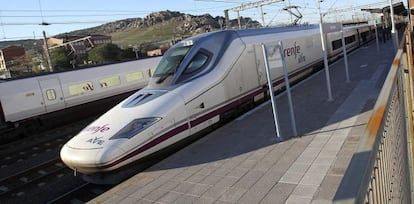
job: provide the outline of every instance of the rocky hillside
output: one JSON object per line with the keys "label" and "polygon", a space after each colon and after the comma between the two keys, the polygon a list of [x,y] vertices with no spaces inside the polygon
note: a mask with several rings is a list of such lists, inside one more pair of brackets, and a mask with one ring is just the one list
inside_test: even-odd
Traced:
{"label": "rocky hillside", "polygon": [[[224,22],[224,17],[219,16],[213,17],[209,14],[207,14],[196,16],[190,14],[186,14],[174,11],[164,11],[156,12],[152,13],[143,18],[132,18],[126,19],[104,24],[99,26],[81,30],[79,30],[68,33],[70,35],[76,35],[99,34],[111,35],[111,34],[129,30],[132,29],[147,29],[160,24],[170,23],[174,23],[177,25],[175,29],[175,33],[181,34],[186,33],[194,33],[203,32],[209,29],[220,29],[220,22],[223,22],[223,27],[225,27]],[[250,18],[242,18],[241,21],[243,27],[251,28],[254,27],[259,27],[261,26],[258,22],[253,20]],[[230,20],[230,28],[238,28],[237,18]]]}
{"label": "rocky hillside", "polygon": [[[150,42],[167,40],[174,36],[186,36],[211,30],[216,30],[222,27],[225,28],[224,17],[219,16],[213,17],[209,14],[199,15],[197,16],[168,10],[166,11],[154,12],[143,18],[131,18],[108,23],[95,27],[63,33],[56,36],[69,35],[81,35],[98,34],[111,35],[114,43],[124,46],[135,45],[145,42]],[[28,50],[38,47],[42,44],[42,40],[19,40],[15,41],[0,41],[0,47],[4,47],[10,45],[22,45]],[[243,28],[261,27],[260,23],[249,18],[242,18],[241,23]],[[229,21],[230,28],[238,29],[238,23],[236,18]]]}

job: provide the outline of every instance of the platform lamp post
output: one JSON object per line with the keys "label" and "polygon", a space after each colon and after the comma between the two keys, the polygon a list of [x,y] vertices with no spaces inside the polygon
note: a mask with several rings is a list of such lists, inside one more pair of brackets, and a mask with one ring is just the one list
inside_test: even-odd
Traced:
{"label": "platform lamp post", "polygon": [[323,25],[323,19],[322,21],[323,16],[321,12],[320,3],[324,1],[322,0],[317,0],[318,6],[319,15],[320,19],[320,29],[321,39],[322,49],[324,61],[324,66],[325,70],[327,87],[328,97],[328,101],[333,101],[331,87],[330,76],[328,63],[327,56],[325,41]]}

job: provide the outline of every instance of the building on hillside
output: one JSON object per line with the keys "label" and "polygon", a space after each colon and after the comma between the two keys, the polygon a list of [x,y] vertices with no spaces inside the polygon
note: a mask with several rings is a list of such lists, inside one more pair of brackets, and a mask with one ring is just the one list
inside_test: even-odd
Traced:
{"label": "building on hillside", "polygon": [[172,43],[170,42],[168,43],[161,43],[157,45],[155,45],[159,48],[152,50],[148,50],[147,52],[147,56],[160,56],[164,54],[172,45]]}
{"label": "building on hillside", "polygon": [[111,36],[101,35],[96,35],[80,36],[76,35],[70,36],[66,35],[64,36],[60,36],[49,38],[48,38],[47,42],[48,40],[49,49],[53,49],[58,47],[65,46],[66,48],[71,50],[71,52],[76,60],[77,63],[85,63],[87,60],[87,52],[94,47],[104,44],[108,44],[113,42]]}
{"label": "building on hillside", "polygon": [[154,56],[159,56],[163,55],[163,53],[161,49],[154,49],[156,50],[147,51],[147,56],[151,56],[149,57]]}
{"label": "building on hillside", "polygon": [[9,78],[10,76],[10,71],[17,71],[22,68],[26,69],[24,64],[26,56],[26,54],[25,49],[21,46],[6,46],[8,47],[0,48],[0,75],[4,78]]}

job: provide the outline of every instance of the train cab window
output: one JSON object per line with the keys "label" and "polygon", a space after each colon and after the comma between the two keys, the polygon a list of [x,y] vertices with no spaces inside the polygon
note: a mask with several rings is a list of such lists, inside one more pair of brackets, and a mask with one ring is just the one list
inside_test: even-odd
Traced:
{"label": "train cab window", "polygon": [[156,68],[152,77],[153,78],[155,79],[155,84],[160,87],[161,86],[167,86],[171,84],[173,79],[180,67],[182,62],[189,51],[191,47],[191,43],[189,46],[175,47],[171,49],[170,49],[166,52]]}
{"label": "train cab window", "polygon": [[200,50],[192,59],[188,65],[187,65],[179,79],[179,81],[183,81],[188,79],[191,77],[192,77],[206,68],[211,57],[210,58],[211,55],[208,51],[204,50]]}
{"label": "train cab window", "polygon": [[175,74],[181,63],[184,58],[191,47],[179,47],[177,48],[176,48],[170,52],[166,53],[158,65],[153,75],[155,77],[159,77],[164,78],[164,76],[173,75]]}
{"label": "train cab window", "polygon": [[56,93],[54,89],[50,89],[46,90],[46,95],[48,100],[55,100],[56,98]]}
{"label": "train cab window", "polygon": [[195,55],[195,56],[186,68],[185,67],[184,74],[191,74],[202,69],[207,62],[209,58],[208,54],[201,52],[200,52]]}

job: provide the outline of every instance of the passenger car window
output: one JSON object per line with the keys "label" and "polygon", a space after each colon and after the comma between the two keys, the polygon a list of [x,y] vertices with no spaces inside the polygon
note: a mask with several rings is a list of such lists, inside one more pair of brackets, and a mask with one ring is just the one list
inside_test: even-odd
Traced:
{"label": "passenger car window", "polygon": [[48,100],[55,100],[56,98],[56,93],[54,89],[50,89],[46,90],[46,95]]}
{"label": "passenger car window", "polygon": [[72,95],[77,95],[82,94],[86,92],[90,92],[94,90],[94,87],[92,82],[82,82],[82,83],[71,85],[69,87],[69,94]]}
{"label": "passenger car window", "polygon": [[332,49],[335,50],[336,50],[342,47],[342,43],[341,39],[337,40],[336,40],[332,42]]}
{"label": "passenger car window", "polygon": [[138,72],[127,73],[126,76],[127,83],[128,82],[140,80],[144,78],[144,76],[143,72],[138,71]]}
{"label": "passenger car window", "polygon": [[105,88],[119,85],[121,84],[120,77],[118,76],[113,76],[111,77],[110,77],[99,80],[99,85],[100,83],[101,88]]}

